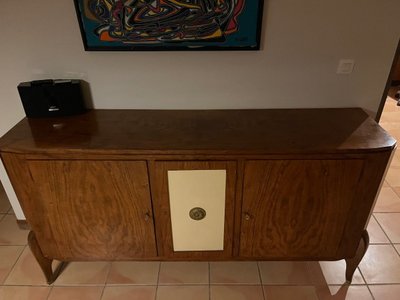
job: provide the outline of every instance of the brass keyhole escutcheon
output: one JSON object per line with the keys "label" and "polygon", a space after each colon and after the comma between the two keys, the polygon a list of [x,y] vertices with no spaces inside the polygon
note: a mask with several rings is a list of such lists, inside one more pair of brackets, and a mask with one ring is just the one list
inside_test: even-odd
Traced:
{"label": "brass keyhole escutcheon", "polygon": [[198,207],[194,207],[196,208],[191,209],[189,213],[190,218],[198,221],[204,219],[206,215],[206,211],[202,208]]}

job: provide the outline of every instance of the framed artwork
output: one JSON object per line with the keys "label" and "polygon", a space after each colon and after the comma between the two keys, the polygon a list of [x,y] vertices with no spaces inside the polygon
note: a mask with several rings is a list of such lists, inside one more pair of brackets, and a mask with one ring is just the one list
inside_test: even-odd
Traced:
{"label": "framed artwork", "polygon": [[80,27],[85,50],[92,51],[125,50],[129,51],[142,50],[259,50],[263,4],[263,0],[74,0],[77,15]]}

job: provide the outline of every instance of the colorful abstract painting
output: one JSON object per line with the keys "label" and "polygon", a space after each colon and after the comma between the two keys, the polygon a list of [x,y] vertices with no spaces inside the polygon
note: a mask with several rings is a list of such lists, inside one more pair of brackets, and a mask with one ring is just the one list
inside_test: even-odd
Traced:
{"label": "colorful abstract painting", "polygon": [[85,50],[258,50],[260,46],[260,35],[263,0],[75,0],[75,5],[81,29]]}

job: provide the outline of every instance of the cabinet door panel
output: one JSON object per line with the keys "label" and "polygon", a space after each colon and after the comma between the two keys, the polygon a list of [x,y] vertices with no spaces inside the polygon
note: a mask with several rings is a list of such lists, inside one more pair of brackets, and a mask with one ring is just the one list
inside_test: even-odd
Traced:
{"label": "cabinet door panel", "polygon": [[360,177],[363,166],[363,160],[277,160],[275,161],[250,161],[246,163],[243,192],[240,250],[240,255],[248,257],[283,258],[330,258],[335,257],[342,238],[344,229],[349,218],[349,210],[356,196],[354,192]]}
{"label": "cabinet door panel", "polygon": [[[153,166],[152,186],[156,225],[158,238],[159,251],[163,257],[182,259],[216,259],[232,256],[233,225],[235,194],[236,162],[214,161],[197,161],[179,162],[157,161]],[[202,227],[202,221],[189,220],[188,215],[191,208],[197,205],[206,209],[206,216]],[[218,170],[223,171],[223,180],[224,187],[221,192],[221,174],[215,177],[215,183],[206,182],[215,174],[207,178],[207,171]],[[174,223],[179,228],[175,232],[175,246],[171,214],[175,218]],[[203,193],[200,189],[215,189],[217,197],[207,191]],[[196,179],[201,180],[205,175],[207,180],[196,184]],[[225,194],[222,200],[224,206],[221,210],[221,194]],[[185,235],[189,238],[185,242],[178,239],[185,239]],[[206,172],[200,172],[186,172],[195,170]],[[220,247],[221,234],[223,240]],[[175,210],[171,213],[171,207]],[[186,220],[175,220],[181,218]],[[196,238],[200,240],[193,242]],[[211,197],[205,200],[204,197]],[[182,180],[186,175],[186,180]],[[217,242],[213,242],[215,237]]]}
{"label": "cabinet door panel", "polygon": [[176,171],[168,171],[168,178],[169,200],[172,230],[173,251],[222,251],[224,247],[224,232],[226,196],[226,170],[180,170]]}
{"label": "cabinet door panel", "polygon": [[156,256],[156,251],[154,229],[146,163],[141,161],[137,162],[129,161],[32,161],[28,163],[30,173],[35,186],[36,200],[43,215],[38,217],[40,224],[34,228],[36,236],[44,254],[50,257],[67,260],[72,259],[126,259],[138,257]]}

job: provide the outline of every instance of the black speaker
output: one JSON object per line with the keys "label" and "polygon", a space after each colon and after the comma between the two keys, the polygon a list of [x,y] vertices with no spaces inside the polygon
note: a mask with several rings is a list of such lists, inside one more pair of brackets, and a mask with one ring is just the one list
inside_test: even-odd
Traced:
{"label": "black speaker", "polygon": [[81,84],[80,80],[66,80],[60,79],[54,80],[48,79],[19,83],[18,88],[19,94],[27,117],[35,118],[40,117],[47,117],[66,116],[84,113],[86,109],[83,98],[81,88]]}

